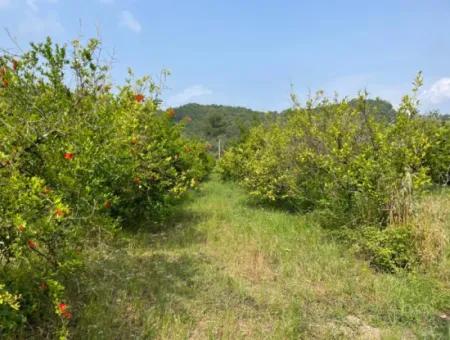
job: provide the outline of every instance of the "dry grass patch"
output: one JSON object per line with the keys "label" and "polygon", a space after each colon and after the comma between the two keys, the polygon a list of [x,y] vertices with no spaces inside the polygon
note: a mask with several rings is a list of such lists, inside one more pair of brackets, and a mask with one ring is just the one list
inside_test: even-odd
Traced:
{"label": "dry grass patch", "polygon": [[258,284],[262,282],[268,282],[276,280],[276,274],[272,269],[271,261],[265,253],[257,246],[255,242],[251,242],[242,247],[232,255],[231,261],[227,263],[227,267],[231,275],[246,280],[252,284]]}
{"label": "dry grass patch", "polygon": [[450,219],[450,196],[442,193],[438,193],[433,195],[427,195],[421,200],[416,213],[412,221],[416,243],[421,263],[426,267],[428,267],[439,262],[443,257],[448,246],[449,239]]}

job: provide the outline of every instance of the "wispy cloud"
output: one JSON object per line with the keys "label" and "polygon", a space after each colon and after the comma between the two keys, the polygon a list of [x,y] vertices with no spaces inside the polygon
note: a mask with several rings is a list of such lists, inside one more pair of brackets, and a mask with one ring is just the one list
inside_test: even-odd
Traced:
{"label": "wispy cloud", "polygon": [[9,0],[0,0],[0,9],[8,7],[11,3],[11,1]]}
{"label": "wispy cloud", "polygon": [[139,33],[142,29],[142,27],[140,23],[134,16],[131,12],[125,10],[121,12],[120,19],[120,25],[127,28],[136,33]]}
{"label": "wispy cloud", "polygon": [[422,93],[422,98],[427,101],[431,102],[433,104],[438,104],[450,100],[450,77],[443,77],[434,83],[427,89]]}
{"label": "wispy cloud", "polygon": [[177,106],[185,104],[190,102],[194,99],[199,99],[199,98],[211,95],[213,91],[202,85],[193,85],[174,95],[168,98],[167,104],[171,106]]}
{"label": "wispy cloud", "polygon": [[34,11],[38,11],[39,9],[39,2],[56,3],[60,0],[26,0],[26,3],[28,7]]}
{"label": "wispy cloud", "polygon": [[23,20],[19,24],[18,30],[19,36],[28,40],[39,40],[47,36],[51,36],[55,38],[61,37],[65,32],[65,30],[56,12],[49,12],[44,15],[40,15],[39,13],[28,11]]}
{"label": "wispy cloud", "polygon": [[38,9],[37,2],[37,0],[27,0],[26,3],[28,7],[35,11],[39,10]]}

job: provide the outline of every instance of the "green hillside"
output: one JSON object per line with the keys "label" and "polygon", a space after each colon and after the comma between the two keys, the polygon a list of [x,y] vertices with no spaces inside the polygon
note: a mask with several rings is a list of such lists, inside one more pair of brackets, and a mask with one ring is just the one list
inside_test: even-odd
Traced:
{"label": "green hillside", "polygon": [[264,112],[252,110],[244,107],[219,105],[206,105],[191,103],[175,108],[177,121],[185,120],[186,124],[185,133],[190,137],[197,137],[208,141],[212,146],[212,151],[217,153],[219,141],[223,147],[233,141],[237,141],[250,127],[255,126],[267,119],[273,119],[278,114],[275,112]]}

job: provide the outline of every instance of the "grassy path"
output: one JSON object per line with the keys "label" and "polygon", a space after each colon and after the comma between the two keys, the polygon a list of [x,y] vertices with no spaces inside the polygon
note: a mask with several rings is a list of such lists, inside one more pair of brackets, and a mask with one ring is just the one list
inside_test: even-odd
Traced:
{"label": "grassy path", "polygon": [[163,233],[153,234],[147,233],[129,234],[122,244],[113,246],[104,244],[91,251],[87,279],[90,283],[79,298],[86,303],[74,329],[75,338],[127,339],[132,338],[192,339],[224,338],[228,339],[350,338],[413,338],[413,331],[424,337],[444,337],[447,326],[437,316],[448,296],[444,294],[447,288],[439,280],[416,275],[388,275],[375,273],[341,246],[328,238],[327,233],[302,216],[252,207],[247,204],[245,194],[234,185],[221,183],[213,178],[185,203],[170,227]]}

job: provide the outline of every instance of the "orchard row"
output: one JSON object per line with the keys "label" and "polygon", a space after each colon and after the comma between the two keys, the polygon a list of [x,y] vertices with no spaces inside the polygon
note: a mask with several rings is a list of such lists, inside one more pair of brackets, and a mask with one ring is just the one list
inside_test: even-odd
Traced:
{"label": "orchard row", "polygon": [[450,124],[435,116],[419,114],[418,91],[423,81],[420,73],[415,81],[412,95],[404,96],[401,105],[393,118],[384,116],[374,107],[369,107],[366,94],[362,93],[358,100],[329,100],[320,93],[308,101],[305,107],[298,106],[274,123],[263,124],[251,130],[244,139],[226,152],[220,163],[221,176],[239,181],[256,200],[296,211],[313,212],[320,217],[324,226],[357,236],[363,250],[376,268],[393,271],[399,268],[409,268],[413,265],[435,262],[442,256],[446,239],[442,230],[417,222],[417,201],[424,190],[434,185],[444,185],[450,183]]}
{"label": "orchard row", "polygon": [[101,50],[98,40],[91,40],[84,46],[75,40],[70,48],[54,44],[48,39],[45,43],[32,45],[30,50],[18,56],[5,55],[0,58],[0,286],[0,334],[17,334],[36,325],[49,325],[48,334],[57,332],[61,336],[67,336],[69,322],[77,317],[65,292],[65,283],[72,279],[75,271],[82,265],[82,246],[92,241],[94,235],[113,233],[117,228],[143,226],[151,227],[169,213],[173,204],[188,190],[195,187],[209,173],[212,163],[205,143],[184,138],[181,133],[185,122],[174,123],[174,110],[161,111],[159,107],[159,86],[147,77],[135,81],[129,80],[124,86],[112,88],[107,66],[101,63]]}

